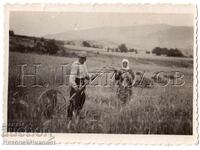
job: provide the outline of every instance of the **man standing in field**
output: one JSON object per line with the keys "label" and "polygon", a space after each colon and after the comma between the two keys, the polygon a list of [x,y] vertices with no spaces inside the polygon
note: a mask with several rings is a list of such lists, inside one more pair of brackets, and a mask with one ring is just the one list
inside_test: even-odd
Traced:
{"label": "man standing in field", "polygon": [[86,82],[88,82],[90,78],[89,79],[89,75],[86,64],[85,65],[87,54],[86,52],[80,52],[78,55],[78,60],[72,63],[71,70],[69,79],[70,87],[71,87],[70,92],[70,104],[68,108],[68,117],[71,121],[73,114],[76,116],[79,116],[80,111],[82,108],[84,104],[86,96],[85,93],[85,86]]}

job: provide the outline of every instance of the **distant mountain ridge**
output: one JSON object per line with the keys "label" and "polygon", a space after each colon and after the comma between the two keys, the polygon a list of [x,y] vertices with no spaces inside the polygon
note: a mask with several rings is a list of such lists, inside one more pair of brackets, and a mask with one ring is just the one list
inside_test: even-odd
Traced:
{"label": "distant mountain ridge", "polygon": [[54,38],[54,39],[66,41],[71,40],[78,40],[80,41],[87,40],[99,42],[108,44],[105,46],[113,45],[113,43],[119,44],[124,43],[129,47],[135,48],[143,50],[151,50],[155,47],[159,46],[160,47],[173,48],[177,48],[187,53],[192,54],[193,48],[194,39],[193,32],[194,34],[194,29],[193,27],[185,26],[173,26],[165,24],[154,24],[152,25],[129,26],[115,27],[109,27],[111,26],[106,27],[92,28],[91,29],[79,30],[68,31],[60,33],[54,34],[50,34],[43,37],[48,38]]}

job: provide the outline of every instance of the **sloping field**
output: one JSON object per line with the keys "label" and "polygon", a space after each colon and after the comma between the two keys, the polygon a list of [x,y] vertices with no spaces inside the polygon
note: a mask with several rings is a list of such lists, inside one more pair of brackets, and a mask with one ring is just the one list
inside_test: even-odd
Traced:
{"label": "sloping field", "polygon": [[[52,132],[83,133],[111,133],[144,134],[184,134],[188,135],[192,134],[192,127],[193,95],[192,90],[193,84],[192,80],[193,74],[193,64],[191,60],[171,59],[167,60],[157,59],[159,60],[136,58],[129,58],[131,68],[134,72],[139,71],[146,72],[146,77],[148,78],[152,77],[153,73],[160,71],[170,72],[177,71],[184,73],[184,78],[185,84],[179,87],[173,86],[171,80],[169,86],[161,87],[155,83],[152,88],[147,88],[133,87],[132,91],[133,93],[130,101],[126,106],[119,108],[117,102],[116,89],[112,87],[100,87],[88,86],[86,91],[87,97],[84,107],[81,113],[84,117],[77,124],[74,120],[71,127],[67,128],[68,124],[66,106],[59,116],[44,120],[39,117],[37,111],[40,107],[41,99],[39,98],[43,92],[50,89],[59,90],[67,102],[69,98],[69,86],[59,86],[63,84],[62,69],[62,65],[67,65],[64,70],[65,74],[69,73],[71,63],[76,59],[74,58],[50,56],[46,55],[26,54],[10,52],[9,63],[9,77],[8,104],[12,106],[12,102],[17,99],[27,103],[28,112],[25,108],[20,110],[27,113],[27,116],[21,117],[17,114],[13,116],[13,107],[10,106],[8,112],[9,113],[8,122],[22,122],[26,125],[31,123],[33,128],[46,128]],[[104,66],[119,68],[123,57],[115,57],[111,55],[98,55],[94,56],[88,57],[87,64],[89,72],[95,72]],[[33,74],[34,72],[33,64],[41,64],[38,83],[43,87],[32,87],[34,80],[30,77],[26,77],[25,81],[26,87],[16,87],[19,83],[20,74],[18,65],[27,63],[27,67],[25,71],[26,74]]]}

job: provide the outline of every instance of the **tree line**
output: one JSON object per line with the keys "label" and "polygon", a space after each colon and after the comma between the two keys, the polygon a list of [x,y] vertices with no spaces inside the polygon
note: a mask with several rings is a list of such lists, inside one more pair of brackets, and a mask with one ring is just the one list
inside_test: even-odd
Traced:
{"label": "tree line", "polygon": [[[176,57],[185,57],[183,53],[177,48],[164,48],[156,47],[151,51],[146,51],[146,54],[150,54],[150,53],[154,54],[158,56],[159,56],[163,55],[161,56]],[[121,44],[116,48],[107,48],[107,52],[119,52],[123,53],[124,51],[124,53],[129,52],[135,52],[136,55],[138,52],[138,50],[133,48],[129,49],[127,47],[125,44]]]}
{"label": "tree line", "polygon": [[152,53],[158,56],[164,55],[162,56],[176,57],[184,57],[184,55],[179,49],[175,48],[169,48],[171,49],[165,48],[155,47],[152,51]]}
{"label": "tree line", "polygon": [[125,44],[121,44],[116,48],[107,48],[107,52],[122,52],[120,53],[134,52],[136,55],[138,52],[138,50],[137,49],[131,48],[130,49],[128,48],[127,47]]}

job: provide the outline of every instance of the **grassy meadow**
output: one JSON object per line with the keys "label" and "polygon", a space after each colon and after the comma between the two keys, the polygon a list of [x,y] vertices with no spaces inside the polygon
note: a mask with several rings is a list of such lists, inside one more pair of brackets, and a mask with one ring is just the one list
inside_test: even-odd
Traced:
{"label": "grassy meadow", "polygon": [[[17,122],[21,123],[21,126],[27,126],[31,127],[27,130],[38,128],[42,129],[44,128],[51,132],[74,133],[104,133],[127,134],[170,134],[191,135],[193,130],[192,127],[193,117],[193,60],[185,59],[158,59],[136,58],[132,57],[128,58],[130,62],[130,66],[134,73],[138,71],[145,72],[146,78],[151,78],[155,72],[163,71],[171,73],[173,71],[179,71],[183,73],[185,82],[184,86],[178,87],[172,86],[172,80],[167,87],[161,87],[156,84],[151,88],[132,87],[133,94],[129,103],[122,107],[118,105],[115,87],[97,87],[89,86],[86,90],[86,100],[81,115],[85,116],[76,123],[76,120],[72,120],[72,125],[68,129],[68,123],[66,107],[65,105],[62,110],[53,113],[52,118],[43,118],[41,114],[43,107],[41,95],[46,91],[52,89],[61,91],[57,102],[61,105],[69,99],[69,86],[60,86],[62,83],[62,69],[61,65],[66,64],[65,73],[69,73],[70,65],[76,58],[52,56],[47,55],[29,54],[14,52],[10,52],[9,57],[9,76],[8,99],[8,123]],[[105,55],[97,54],[99,55],[88,57],[87,64],[89,72],[95,72],[104,66],[111,67],[120,68],[121,61],[123,57],[103,54]],[[43,87],[32,87],[33,82],[33,78],[29,77],[25,77],[25,81],[26,87],[16,87],[19,83],[20,71],[18,66],[16,66],[22,64],[28,64],[25,73],[31,75],[34,71],[33,64],[41,64],[38,82]],[[15,101],[23,103],[23,107],[19,106],[14,106]],[[13,131],[15,128],[11,126],[8,130]]]}

